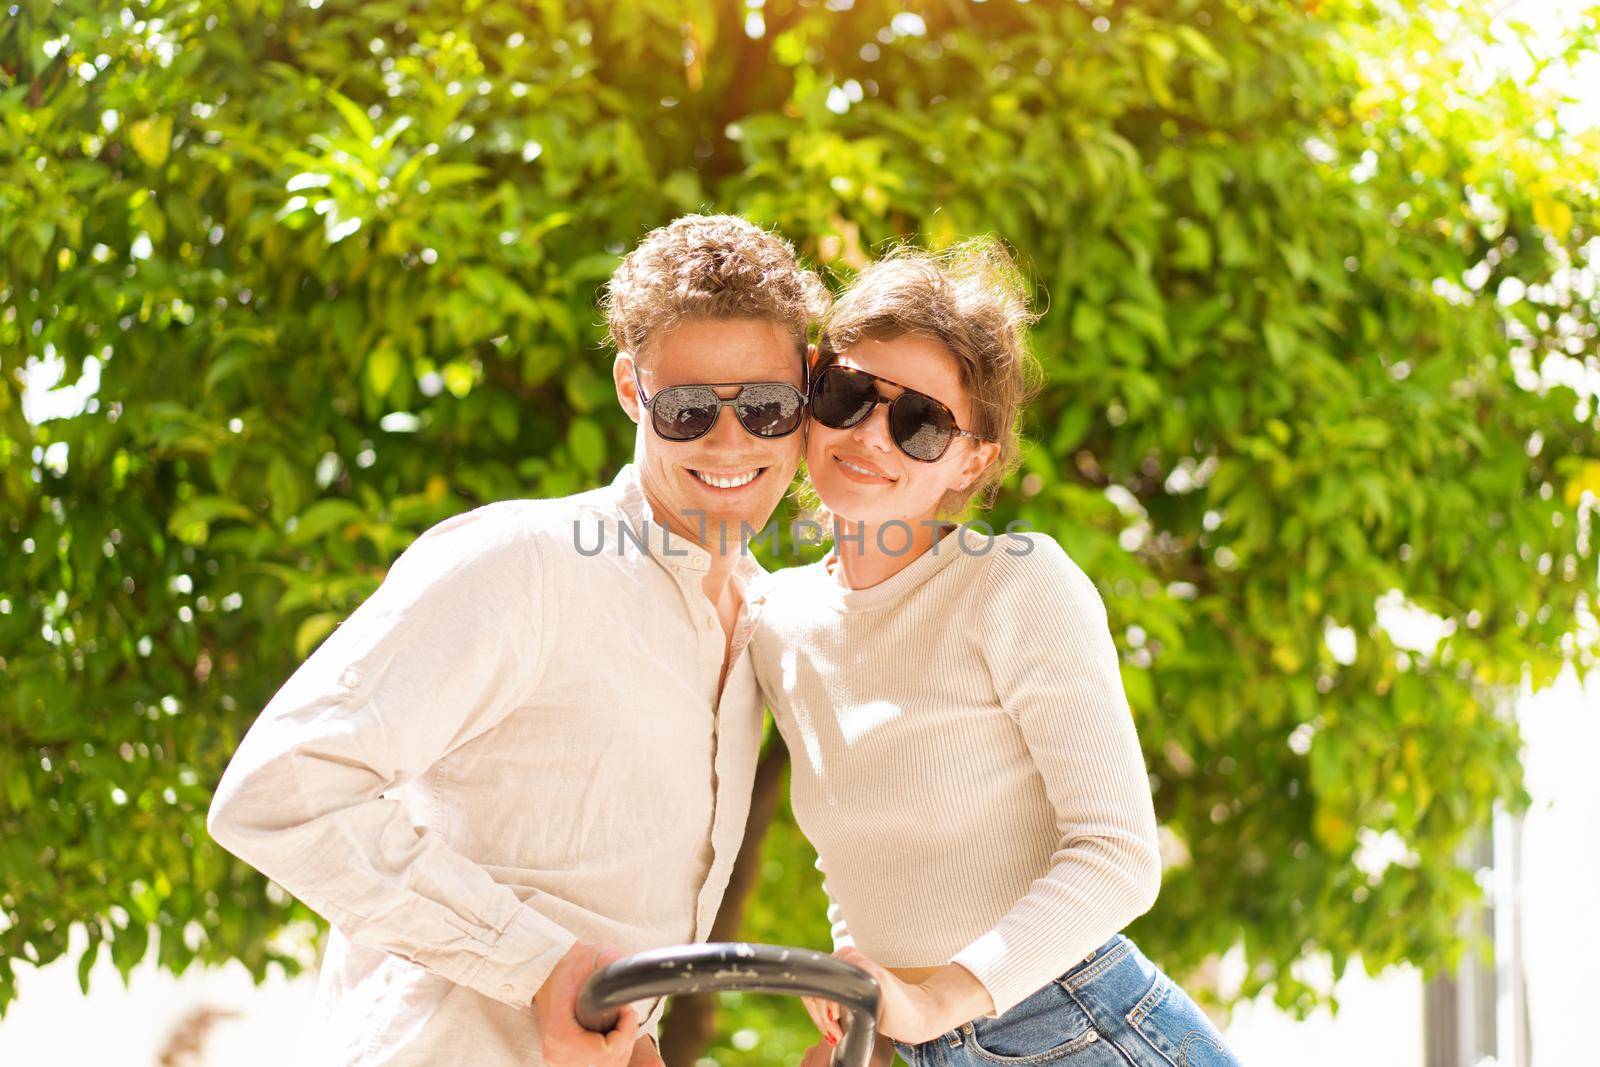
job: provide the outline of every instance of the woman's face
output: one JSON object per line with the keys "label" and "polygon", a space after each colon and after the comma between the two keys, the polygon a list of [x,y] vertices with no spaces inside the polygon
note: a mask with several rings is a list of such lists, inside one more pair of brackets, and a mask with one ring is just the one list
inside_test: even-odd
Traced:
{"label": "woman's face", "polygon": [[[833,429],[808,417],[807,462],[811,481],[824,505],[839,518],[874,525],[897,519],[912,524],[935,517],[946,494],[972,483],[998,454],[998,445],[956,435],[941,458],[932,462],[914,460],[899,449],[889,434],[887,404],[879,404],[864,420],[846,429]],[[939,342],[918,336],[904,336],[888,340],[861,340],[839,356],[836,363],[875,375],[938,399],[950,409],[961,429],[974,430],[971,399],[962,384],[956,358]],[[882,396],[892,399],[903,390],[893,384],[877,383]]]}

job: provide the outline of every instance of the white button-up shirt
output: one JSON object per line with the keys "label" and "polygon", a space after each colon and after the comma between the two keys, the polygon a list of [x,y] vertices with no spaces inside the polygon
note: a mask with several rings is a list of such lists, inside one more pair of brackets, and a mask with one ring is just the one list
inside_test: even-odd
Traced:
{"label": "white button-up shirt", "polygon": [[[607,487],[563,499],[503,501],[453,517],[424,532],[395,562],[383,583],[291,676],[249,730],[217,789],[208,824],[215,839],[293,893],[333,924],[318,991],[331,1016],[316,1041],[318,1062],[354,1065],[537,1065],[543,1062],[531,998],[575,939],[600,942],[631,952],[707,937],[744,833],[760,736],[762,704],[745,647],[754,617],[742,610],[720,699],[725,634],[702,585],[708,553],[655,522],[631,464]],[[732,573],[743,590],[762,570],[744,553]],[[653,1032],[663,1006],[656,1002],[644,1020]]]}

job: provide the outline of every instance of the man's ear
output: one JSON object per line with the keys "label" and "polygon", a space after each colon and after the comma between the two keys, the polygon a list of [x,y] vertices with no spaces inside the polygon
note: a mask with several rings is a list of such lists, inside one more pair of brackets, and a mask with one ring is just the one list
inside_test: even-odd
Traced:
{"label": "man's ear", "polygon": [[641,417],[641,407],[635,370],[635,361],[630,354],[619,351],[613,362],[613,375],[614,383],[620,405],[634,423],[639,424]]}

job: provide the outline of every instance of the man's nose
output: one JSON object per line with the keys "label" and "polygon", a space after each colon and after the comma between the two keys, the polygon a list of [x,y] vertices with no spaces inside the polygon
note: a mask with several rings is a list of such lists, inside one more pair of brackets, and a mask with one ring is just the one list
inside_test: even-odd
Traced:
{"label": "man's nose", "polygon": [[731,405],[721,405],[715,423],[707,435],[708,443],[723,444],[737,446],[743,443],[746,432],[738,420],[735,408]]}

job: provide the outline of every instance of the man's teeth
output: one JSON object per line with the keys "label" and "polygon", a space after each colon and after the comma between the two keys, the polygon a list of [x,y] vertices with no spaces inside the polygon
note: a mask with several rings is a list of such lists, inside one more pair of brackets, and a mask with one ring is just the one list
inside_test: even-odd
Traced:
{"label": "man's teeth", "polygon": [[878,472],[867,469],[840,458],[837,461],[842,465],[852,470],[868,476],[888,480],[886,476]]}
{"label": "man's teeth", "polygon": [[740,487],[754,480],[760,472],[760,467],[740,475],[729,477],[716,476],[695,470],[691,471],[696,477],[706,483],[715,487],[727,489]]}

